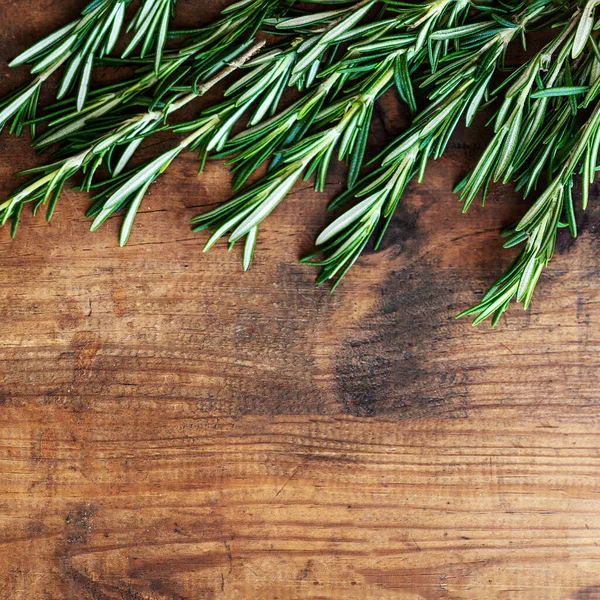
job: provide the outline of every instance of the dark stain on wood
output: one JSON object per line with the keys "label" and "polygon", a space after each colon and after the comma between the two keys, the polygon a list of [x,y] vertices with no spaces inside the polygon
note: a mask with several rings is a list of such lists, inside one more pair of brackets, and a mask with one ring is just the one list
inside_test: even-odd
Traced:
{"label": "dark stain on wood", "polygon": [[91,503],[85,503],[77,506],[65,516],[65,531],[64,536],[66,545],[71,546],[75,545],[80,546],[88,544],[89,536],[92,532],[94,528],[93,523],[97,508]]}
{"label": "dark stain on wood", "polygon": [[457,281],[466,276],[462,271],[441,269],[428,258],[419,259],[428,249],[428,233],[419,227],[418,212],[405,204],[393,220],[385,242],[387,249],[399,262],[409,265],[404,268],[390,273],[382,284],[377,286],[378,301],[375,310],[362,319],[353,334],[343,342],[342,350],[338,353],[336,371],[338,376],[340,401],[345,412],[357,416],[393,416],[400,419],[454,415],[466,416],[468,390],[466,374],[457,371],[439,356],[447,352],[455,334],[448,302]]}
{"label": "dark stain on wood", "polygon": [[600,585],[596,585],[583,588],[579,590],[572,596],[573,600],[600,600]]}

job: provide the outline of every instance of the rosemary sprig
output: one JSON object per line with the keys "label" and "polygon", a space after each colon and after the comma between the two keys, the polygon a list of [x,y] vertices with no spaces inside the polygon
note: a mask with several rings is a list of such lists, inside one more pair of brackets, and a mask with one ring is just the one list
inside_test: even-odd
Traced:
{"label": "rosemary sprig", "polygon": [[[226,76],[238,68],[264,46],[264,40],[249,47],[249,43],[263,20],[269,16],[278,3],[274,0],[242,0],[226,9],[224,18],[217,24],[216,31],[204,29],[195,33],[194,38],[181,58],[187,59],[194,48],[194,52],[207,48],[208,56],[198,63],[204,66],[189,71],[193,76],[193,80],[181,89],[175,88],[168,99],[158,105],[125,118],[118,114],[95,127],[86,126],[81,138],[75,136],[64,145],[61,160],[18,173],[25,176],[33,175],[30,180],[15,190],[4,203],[0,204],[0,224],[4,224],[14,216],[12,235],[16,232],[22,208],[24,203],[34,202],[34,212],[43,204],[48,204],[47,219],[52,217],[54,208],[66,181],[82,170],[86,173],[82,188],[89,191],[95,173],[104,160],[120,153],[113,168],[113,174],[118,176],[143,140],[163,127],[167,117],[203,95]],[[89,114],[73,122],[56,122],[60,129],[53,134],[43,138],[44,146],[81,129],[90,118]],[[107,110],[106,95],[100,98],[100,107],[92,109],[91,114],[96,120]],[[123,103],[124,95],[139,91],[134,84],[123,90],[116,100]],[[229,51],[229,56],[219,56],[212,44],[222,52]],[[176,69],[180,63],[176,62],[170,67]],[[201,75],[205,77],[204,82],[197,81]],[[213,73],[217,67],[221,69],[217,74]],[[251,37],[247,41],[242,35]]]}
{"label": "rosemary sprig", "polygon": [[[209,153],[213,150],[221,150],[226,143],[234,125],[255,105],[255,110],[249,121],[251,125],[257,124],[268,114],[274,113],[287,86],[296,85],[302,89],[314,79],[326,51],[332,42],[326,40],[329,31],[348,32],[373,4],[376,0],[362,0],[353,7],[328,12],[312,19],[317,25],[317,32],[309,34],[307,19],[303,18],[302,25],[305,35],[294,39],[290,42],[271,49],[243,66],[250,71],[225,92],[226,101],[206,111],[197,119],[173,128],[177,133],[186,133],[187,137],[174,148],[164,153],[149,164],[108,182],[106,189],[94,198],[94,202],[87,215],[94,218],[92,229],[96,229],[113,214],[128,207],[120,237],[121,246],[127,242],[134,219],[142,199],[152,182],[166,170],[176,156],[185,149],[199,150],[201,158],[201,170]],[[279,27],[288,27],[288,21],[279,21]]]}
{"label": "rosemary sprig", "polygon": [[[314,176],[316,190],[324,190],[333,155],[348,164],[348,190],[330,204],[331,210],[357,199],[317,237],[317,252],[303,260],[323,267],[317,282],[332,280],[335,288],[373,237],[377,248],[410,181],[422,181],[429,160],[441,156],[461,119],[470,125],[478,111],[499,101],[492,119],[493,135],[477,164],[456,188],[466,211],[479,195],[484,202],[491,183],[512,184],[526,196],[538,195],[518,224],[505,232],[506,247],[521,246],[520,253],[478,305],[462,313],[475,316],[475,324],[491,318],[494,326],[513,300],[528,306],[543,270],[552,258],[560,228],[577,236],[574,179],[583,177],[581,208],[586,209],[600,151],[600,53],[596,15],[597,0],[413,0],[239,0],[226,7],[215,24],[181,33],[170,28],[177,0],[140,0],[133,11],[125,13],[132,0],[93,0],[76,20],[20,54],[10,65],[30,64],[34,79],[0,104],[0,129],[9,122],[15,134],[29,124],[36,150],[54,149],[53,162],[21,173],[30,177],[0,205],[0,225],[12,220],[14,236],[24,204],[46,205],[49,220],[66,181],[82,173],[81,189],[99,189],[87,214],[95,230],[117,212],[125,212],[119,242],[125,245],[145,193],[183,150],[198,151],[201,171],[208,157],[227,159],[234,172],[235,195],[229,201],[193,219],[194,231],[211,230],[205,251],[226,235],[231,246],[244,239],[243,268],[251,267],[260,225],[300,180]],[[393,87],[412,115],[412,126],[375,158],[376,168],[367,174],[363,166],[376,99]],[[535,28],[554,27],[553,39],[514,70],[506,69],[503,61],[508,49]],[[124,169],[143,141],[167,128],[184,138],[158,157],[131,170]],[[240,72],[219,101],[188,122],[171,125],[174,115],[231,74]],[[130,79],[91,91],[94,67],[101,62],[106,67],[125,65],[137,67]],[[41,117],[37,115],[40,92],[46,81],[62,70],[56,100]],[[125,28],[131,35],[121,58],[109,56]],[[100,165],[107,166],[110,178],[101,184],[92,181]],[[244,183],[266,162],[266,174],[243,190]],[[276,34],[278,41],[266,48],[266,34]],[[296,99],[287,103],[286,89],[295,88]],[[48,126],[40,137],[36,130],[42,123]]]}
{"label": "rosemary sprig", "polygon": [[[578,95],[584,94],[589,88],[585,85],[573,85],[570,61],[576,39],[576,29],[581,15],[580,11],[569,19],[555,39],[525,63],[511,78],[502,103],[496,114],[494,130],[495,134],[472,171],[455,189],[464,205],[464,211],[468,210],[478,193],[482,191],[482,203],[484,203],[489,185],[493,182],[507,183],[525,165],[533,168],[526,185],[526,194],[531,190],[545,166],[549,153],[560,147],[555,144],[547,147],[540,158],[532,163],[531,157],[539,147],[540,134],[550,125],[554,131],[562,131],[555,126],[573,116],[572,103]],[[583,83],[589,76],[589,66],[581,63],[574,74]],[[562,101],[552,106],[551,101],[557,97]]]}
{"label": "rosemary sprig", "polygon": [[[434,70],[439,56],[439,48],[447,43],[426,43],[427,33],[436,27],[454,25],[461,22],[469,12],[470,4],[467,0],[437,0],[416,5],[386,1],[385,6],[394,10],[396,14],[392,19],[386,17],[358,28],[345,30],[337,41],[351,42],[344,56],[321,74],[323,81],[307,93],[297,102],[267,122],[243,131],[227,144],[219,157],[232,157],[228,163],[234,165],[233,188],[238,190],[261,163],[274,155],[269,169],[274,170],[280,163],[282,156],[281,151],[300,141],[315,130],[315,124],[323,124],[317,117],[327,101],[334,103],[336,95],[342,90],[347,90],[353,81],[377,70],[393,56],[394,79],[398,92],[413,113],[417,110],[415,96],[411,76],[424,59],[428,57]],[[362,152],[353,153],[348,175],[348,187],[354,185],[361,169],[370,123],[370,117],[361,122],[361,136]]]}
{"label": "rosemary sprig", "polygon": [[326,176],[333,153],[337,147],[340,160],[350,155],[350,162],[361,160],[374,102],[393,82],[394,70],[393,63],[395,58],[393,54],[354,94],[340,101],[319,115],[317,121],[329,121],[329,127],[301,141],[282,153],[282,166],[236,196],[228,202],[205,214],[194,217],[194,232],[210,228],[215,230],[204,248],[209,250],[220,238],[229,233],[230,244],[248,235],[244,254],[244,269],[249,269],[251,261],[247,258],[253,256],[258,227],[286,196],[301,177],[307,178],[316,171],[316,189],[324,190]]}
{"label": "rosemary sprig", "polygon": [[[413,7],[393,20],[369,26],[369,35],[362,43],[351,45],[345,57],[324,73],[325,79],[311,94],[307,94],[293,106],[263,125],[246,131],[233,140],[228,150],[238,153],[233,160],[238,170],[233,187],[239,187],[259,164],[276,152],[269,174],[247,190],[239,193],[226,204],[193,219],[194,230],[213,229],[213,233],[206,245],[206,251],[222,236],[229,233],[231,244],[248,235],[243,260],[244,269],[249,268],[259,225],[287,195],[300,177],[307,178],[316,173],[315,189],[323,191],[332,155],[339,143],[339,160],[348,159],[350,185],[356,180],[363,161],[374,103],[395,81],[403,98],[414,98],[409,71],[422,60],[421,52],[425,37],[416,28],[420,26],[429,31],[432,23],[438,25],[446,12],[454,22],[469,3],[447,0],[442,3],[427,3],[420,6],[420,13]],[[347,91],[327,108],[323,108],[325,99],[342,81]],[[412,27],[416,33],[391,36],[385,36],[392,28]],[[363,77],[352,87],[347,89],[349,79],[358,74]]]}
{"label": "rosemary sprig", "polygon": [[75,154],[51,164],[24,171],[18,175],[35,176],[14,191],[6,201],[0,205],[0,224],[4,225],[10,218],[14,218],[12,233],[15,234],[23,204],[35,201],[34,212],[43,204],[48,204],[47,219],[51,219],[58,198],[67,180],[80,171],[85,170],[85,179],[81,189],[90,190],[93,177],[101,163],[120,146],[126,146],[115,168],[115,173],[119,173],[138,147],[141,141],[159,129],[167,117],[204,94],[263,47],[264,42],[257,42],[219,73],[198,87],[195,92],[179,94],[160,109],[152,109],[134,116],[122,122],[116,127],[85,145],[84,149]]}
{"label": "rosemary sprig", "polygon": [[88,94],[94,62],[112,51],[120,35],[125,16],[125,11],[131,0],[95,0],[84,9],[80,18],[38,42],[20,54],[10,63],[11,67],[27,63],[32,64],[31,71],[35,78],[0,104],[0,130],[13,117],[13,123],[10,130],[18,134],[22,131],[24,121],[35,118],[40,91],[43,85],[58,69],[65,66],[65,71],[58,88],[58,99],[65,96],[77,85],[77,109],[82,110]]}
{"label": "rosemary sprig", "polygon": [[[502,276],[487,293],[479,304],[458,316],[477,315],[473,324],[478,324],[491,317],[493,325],[497,323],[513,299],[528,307],[542,272],[552,259],[556,245],[557,232],[561,227],[568,226],[576,234],[574,201],[572,193],[573,181],[582,162],[584,196],[582,209],[586,208],[588,187],[593,183],[598,162],[598,154],[600,147],[600,104],[598,104],[576,137],[575,143],[565,158],[563,165],[515,228],[510,246],[524,241],[524,247]],[[567,223],[562,222],[563,217]]]}
{"label": "rosemary sprig", "polygon": [[42,120],[48,121],[48,130],[34,142],[34,148],[42,150],[55,143],[65,140],[62,153],[74,150],[70,143],[74,141],[77,147],[82,147],[87,142],[93,143],[98,136],[111,130],[121,121],[132,116],[129,111],[133,105],[138,112],[140,105],[147,104],[147,95],[152,96],[151,109],[165,102],[165,95],[195,92],[201,83],[225,67],[224,63],[231,60],[253,41],[260,27],[279,6],[278,0],[242,0],[227,7],[219,20],[207,27],[194,31],[180,49],[166,53],[156,71],[144,65],[133,80],[96,91],[87,105],[80,113],[75,113],[71,103],[63,101],[51,107]]}
{"label": "rosemary sprig", "polygon": [[[464,25],[431,33],[430,38],[436,41],[460,40],[459,46],[447,53],[439,69],[424,80],[421,87],[427,89],[431,104],[416,117],[411,128],[381,154],[379,168],[359,181],[355,188],[349,190],[331,203],[330,209],[334,209],[357,197],[360,202],[342,214],[319,235],[316,241],[318,251],[302,260],[324,268],[317,281],[335,280],[334,289],[358,258],[373,235],[378,232],[375,247],[379,246],[396,208],[409,182],[415,177],[422,182],[428,161],[431,157],[435,159],[442,155],[460,119],[464,116],[467,124],[471,124],[477,112],[489,97],[492,78],[501,66],[508,47],[525,33],[527,28],[556,10],[551,0],[538,0],[530,3],[510,21],[492,13],[494,19]],[[320,260],[314,259],[323,254]]]}
{"label": "rosemary sprig", "polygon": [[[525,309],[529,307],[536,287],[543,270],[549,263],[555,252],[558,231],[562,228],[568,228],[573,237],[577,237],[577,230],[573,189],[575,176],[582,175],[582,193],[581,206],[584,211],[587,207],[590,187],[594,181],[598,165],[598,154],[600,150],[600,102],[581,128],[558,148],[560,155],[557,161],[546,160],[550,176],[544,190],[517,225],[504,233],[508,238],[505,247],[523,246],[517,257],[479,303],[458,316],[477,315],[473,324],[478,324],[491,317],[494,326],[513,300],[523,303]],[[551,144],[552,135],[545,141]],[[560,125],[556,130],[561,131]]]}
{"label": "rosemary sprig", "polygon": [[[230,67],[240,68],[247,62],[247,66],[251,67],[250,72],[228,91],[233,94],[231,99],[205,112],[197,120],[175,128],[179,132],[188,134],[177,146],[167,151],[149,163],[108,182],[105,189],[95,197],[93,205],[86,213],[88,217],[93,217],[92,230],[96,229],[115,213],[127,208],[127,213],[122,226],[119,243],[123,245],[128,241],[133,223],[141,202],[150,185],[166,170],[176,156],[187,149],[200,151],[203,165],[209,152],[223,145],[231,130],[242,114],[258,103],[253,118],[260,118],[277,104],[282,92],[290,78],[292,68],[297,59],[295,47],[291,47],[268,52],[250,61],[246,61],[247,55],[237,64],[233,63]],[[250,50],[253,54],[259,49],[258,45]]]}
{"label": "rosemary sprig", "polygon": [[[392,65],[396,83],[402,91],[403,97],[415,99],[409,77],[408,49],[414,44],[415,38],[413,34],[398,34],[389,39],[372,36],[363,43],[350,46],[345,56],[321,74],[322,81],[308,90],[299,100],[268,120],[258,125],[251,121],[250,127],[241,132],[225,145],[218,158],[229,158],[229,164],[234,166],[233,188],[238,191],[261,164],[273,156],[269,170],[277,168],[281,163],[284,151],[327,124],[330,119],[360,92],[358,87],[361,81],[367,86],[372,73]],[[359,172],[362,164],[372,113],[369,108],[368,115],[352,126],[362,133],[360,140],[360,152],[353,153],[353,159],[349,173],[349,185],[353,183]],[[328,110],[323,108],[329,102]]]}
{"label": "rosemary sprig", "polygon": [[[550,47],[563,45],[555,63],[547,72],[546,77],[536,77],[537,90],[523,85],[522,99],[526,118],[521,152],[507,153],[505,182],[511,175],[516,174],[517,188],[524,189],[527,196],[536,186],[542,173],[547,173],[547,182],[544,190],[518,224],[505,232],[506,248],[523,245],[522,250],[506,271],[478,304],[460,315],[475,315],[474,324],[478,324],[490,317],[495,326],[514,299],[528,309],[541,274],[552,258],[555,250],[558,230],[567,227],[573,237],[577,236],[574,199],[572,191],[575,175],[582,173],[582,209],[586,209],[589,198],[589,187],[594,182],[600,147],[600,104],[596,107],[583,125],[578,130],[577,121],[578,114],[595,101],[600,93],[600,56],[592,27],[593,17],[588,4],[584,10],[579,10],[566,26],[564,32]],[[481,171],[481,178],[489,175],[481,161],[467,179],[466,190]],[[490,155],[502,130],[500,128],[484,154]]]}

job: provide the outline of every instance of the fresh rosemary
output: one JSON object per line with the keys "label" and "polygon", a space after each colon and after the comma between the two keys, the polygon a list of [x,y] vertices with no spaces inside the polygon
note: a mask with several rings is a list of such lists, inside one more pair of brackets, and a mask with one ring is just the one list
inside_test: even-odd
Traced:
{"label": "fresh rosemary", "polygon": [[[577,236],[575,177],[583,178],[581,208],[585,210],[598,165],[600,145],[600,53],[595,0],[479,0],[325,0],[240,0],[227,6],[215,22],[193,30],[177,31],[171,27],[177,0],[95,0],[82,10],[79,18],[19,54],[10,66],[30,64],[33,79],[0,103],[0,124],[18,136],[29,125],[34,148],[53,153],[48,163],[20,173],[29,179],[0,204],[0,223],[11,223],[14,236],[24,205],[31,203],[35,212],[43,204],[49,220],[67,180],[79,176],[79,188],[96,191],[88,211],[93,231],[118,212],[124,214],[119,243],[128,242],[139,206],[152,184],[184,150],[198,152],[201,172],[207,159],[225,159],[233,171],[234,197],[191,221],[194,231],[209,230],[206,251],[227,235],[230,246],[243,241],[242,264],[245,271],[251,266],[261,225],[300,180],[313,177],[316,190],[324,190],[333,158],[348,164],[347,190],[330,203],[330,210],[345,209],[317,236],[315,253],[301,260],[322,268],[317,281],[338,285],[371,240],[377,249],[410,182],[424,180],[430,160],[440,158],[460,121],[470,125],[481,110],[492,111],[492,137],[474,167],[455,188],[465,212],[479,196],[484,203],[490,185],[514,185],[530,205],[525,216],[505,234],[505,247],[522,246],[519,254],[480,302],[462,314],[496,324],[513,300],[529,306],[542,271],[554,254],[558,230],[565,229]],[[392,90],[411,116],[411,126],[366,164],[373,111],[381,95]],[[127,169],[141,143],[165,128],[182,137],[178,143],[147,162]],[[549,42],[514,66],[507,66],[506,54],[541,29]],[[221,97],[186,122],[177,119],[182,109],[226,81]],[[124,65],[132,68],[129,77],[107,87],[94,86],[96,68],[113,70]],[[38,107],[41,89],[50,80],[57,82],[56,101],[42,111]],[[95,176],[102,164],[107,168],[100,183]],[[119,41],[122,55],[113,56]]]}

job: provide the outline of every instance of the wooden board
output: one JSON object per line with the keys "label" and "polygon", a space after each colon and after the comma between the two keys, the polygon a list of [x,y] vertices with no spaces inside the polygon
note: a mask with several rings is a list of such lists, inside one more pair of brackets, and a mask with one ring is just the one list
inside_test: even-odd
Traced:
{"label": "wooden board", "polygon": [[[118,219],[92,235],[85,217],[86,196],[67,190],[51,223],[27,215],[16,240],[0,231],[0,458],[0,598],[8,600],[387,599],[449,599],[590,600],[600,598],[600,414],[598,382],[600,335],[598,210],[593,200],[576,244],[564,236],[529,313],[515,306],[495,331],[453,317],[476,300],[511,259],[500,247],[499,228],[514,221],[525,209],[508,189],[495,189],[489,204],[462,215],[450,187],[474,161],[486,139],[462,130],[451,144],[447,156],[431,166],[426,183],[412,187],[394,221],[382,252],[366,254],[335,294],[314,286],[314,270],[297,262],[328,218],[323,207],[343,185],[344,169],[334,171],[326,195],[302,186],[271,216],[261,232],[256,265],[242,277],[239,254],[221,247],[202,253],[203,235],[190,233],[188,221],[199,209],[229,197],[227,167],[213,162],[199,179],[195,155],[183,155],[148,195],[127,248],[117,248]],[[77,14],[79,0],[0,2],[0,93],[16,88],[27,73],[4,66],[11,56]],[[37,162],[26,141],[4,133],[0,139],[0,192],[3,197],[15,186],[10,174]],[[375,150],[401,130],[405,117],[393,94],[380,102],[370,147]],[[182,3],[183,22],[197,22],[197,3]],[[207,17],[225,3],[204,2]]]}

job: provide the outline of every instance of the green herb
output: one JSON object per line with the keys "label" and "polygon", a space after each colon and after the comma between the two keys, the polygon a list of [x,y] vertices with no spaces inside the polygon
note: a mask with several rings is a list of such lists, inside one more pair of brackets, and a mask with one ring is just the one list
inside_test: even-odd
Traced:
{"label": "green herb", "polygon": [[[77,110],[82,110],[86,102],[90,86],[93,68],[96,61],[111,53],[120,36],[125,17],[126,9],[132,0],[95,0],[84,9],[80,18],[45,38],[17,56],[10,64],[11,68],[26,63],[32,64],[31,73],[37,76],[22,89],[6,100],[0,106],[0,129],[4,126],[9,119],[14,118],[12,128],[18,135],[21,131],[25,120],[32,120],[35,116],[41,87],[56,71],[64,67],[64,74],[58,88],[57,98],[63,98],[76,87],[76,102]],[[144,5],[131,24],[137,30],[135,39],[139,40],[144,39],[144,49],[152,46],[154,35],[154,28],[145,25],[144,14],[155,14],[166,0],[145,0]],[[161,24],[161,32],[166,33],[168,22],[165,18]],[[162,51],[163,42],[159,39],[157,57]],[[173,6],[168,7],[169,12],[174,6],[174,2],[169,2]]]}
{"label": "green herb", "polygon": [[[313,14],[310,25],[306,17],[300,17],[304,36],[295,38],[291,42],[265,52],[243,66],[250,71],[225,92],[226,101],[204,112],[198,119],[174,127],[176,132],[188,134],[182,142],[156,159],[109,183],[106,190],[97,196],[87,215],[95,218],[91,229],[95,229],[114,213],[128,208],[119,243],[124,244],[128,240],[135,215],[143,197],[152,182],[166,170],[176,156],[185,149],[199,150],[202,168],[209,153],[213,150],[219,151],[223,149],[235,124],[254,106],[254,111],[249,120],[249,126],[256,125],[267,115],[275,113],[286,87],[292,85],[302,89],[310,85],[317,73],[329,44],[328,36],[331,31],[348,32],[376,1],[363,0],[351,9],[345,9]],[[296,23],[298,19],[277,21],[278,30],[289,27],[290,20]],[[317,31],[309,34],[310,26],[316,24]]]}
{"label": "green herb", "polygon": [[334,210],[355,197],[361,201],[341,215],[319,235],[316,242],[319,251],[303,260],[324,267],[318,282],[334,279],[336,286],[358,258],[371,238],[377,234],[374,247],[378,247],[408,184],[415,177],[421,182],[429,159],[441,156],[461,117],[465,117],[467,125],[471,124],[479,108],[489,96],[492,79],[502,62],[509,45],[521,36],[527,24],[546,15],[546,4],[538,2],[526,9],[512,20],[499,23],[494,19],[430,33],[430,39],[441,42],[451,38],[459,42],[446,56],[438,68],[420,84],[432,102],[414,120],[412,126],[381,155],[379,168],[361,180],[329,206]]}
{"label": "green herb", "polygon": [[[463,314],[496,324],[513,300],[529,306],[541,274],[553,256],[560,228],[576,237],[578,200],[573,192],[575,178],[582,177],[581,208],[585,210],[597,169],[600,144],[600,53],[595,0],[430,0],[409,2],[398,0],[239,0],[228,5],[214,24],[178,32],[171,25],[177,6],[176,0],[93,0],[77,19],[21,53],[10,66],[29,64],[34,79],[0,103],[0,129],[7,124],[16,135],[29,125],[35,150],[52,152],[52,160],[20,174],[29,178],[0,205],[0,223],[11,221],[14,236],[24,205],[31,202],[34,212],[43,204],[49,220],[67,180],[79,175],[79,188],[96,191],[88,211],[93,231],[118,212],[124,214],[119,243],[127,243],[141,202],[155,180],[186,150],[198,152],[201,172],[207,159],[225,159],[232,169],[235,194],[229,201],[191,220],[195,231],[209,230],[206,251],[227,235],[230,247],[243,240],[242,264],[245,271],[251,266],[261,225],[301,180],[313,178],[316,190],[324,191],[333,160],[347,163],[347,188],[328,208],[343,211],[317,236],[315,253],[302,260],[323,268],[317,280],[337,286],[370,242],[377,249],[410,183],[424,180],[429,162],[442,156],[459,122],[471,125],[479,111],[492,111],[490,140],[472,171],[454,188],[465,212],[479,196],[484,204],[490,185],[514,185],[530,205],[524,217],[505,233],[505,247],[522,246],[519,255],[481,301]],[[385,92],[395,93],[411,118],[411,126],[368,163],[369,135],[377,101]],[[126,170],[141,144],[165,128],[180,136],[180,141],[151,160]],[[228,79],[220,98],[185,123],[175,121],[181,110]],[[109,70],[128,65],[129,77],[109,86],[94,87],[94,69],[98,64]],[[42,112],[38,110],[41,88],[57,76],[57,99]],[[551,40],[537,52],[528,52],[524,41],[539,29]],[[520,43],[526,55],[514,68],[506,64],[507,51]],[[99,183],[94,177],[102,165],[109,176]],[[118,41],[124,41],[122,56],[112,55]],[[267,170],[258,180],[253,177],[261,167]]]}
{"label": "green herb", "polygon": [[[120,115],[112,116],[107,120],[93,127],[94,121],[110,110],[114,110],[118,104],[126,102],[126,97],[144,87],[146,80],[129,85],[114,98],[102,93],[98,107],[94,107],[89,115],[71,120],[69,116],[52,122],[50,132],[40,140],[43,146],[68,137],[81,130],[88,121],[92,121],[92,127],[86,126],[82,136],[68,139],[61,154],[68,154],[65,159],[18,173],[23,176],[33,175],[32,179],[15,190],[7,200],[0,205],[0,221],[3,225],[13,216],[15,220],[12,230],[13,236],[16,231],[23,203],[34,202],[34,213],[43,204],[48,204],[47,219],[52,217],[56,203],[67,180],[82,170],[86,173],[82,189],[89,190],[97,170],[106,158],[110,162],[114,155],[118,154],[112,170],[115,177],[119,175],[142,141],[162,128],[167,117],[201,96],[251,57],[263,46],[265,42],[257,42],[248,49],[248,45],[257,29],[256,21],[260,22],[270,14],[270,8],[276,4],[271,0],[245,0],[227,11],[230,15],[237,6],[243,11],[233,19],[227,15],[216,30],[226,34],[227,43],[215,41],[215,31],[205,30],[197,34],[192,46],[187,48],[183,56],[187,59],[191,53],[208,48],[202,62],[202,68],[189,69],[185,76],[194,75],[188,86],[172,87],[167,98],[159,103],[153,103],[149,109],[124,118]],[[239,42],[240,34],[250,32],[250,41]],[[230,53],[224,56],[218,51]],[[241,58],[234,58],[242,52]],[[175,68],[181,63],[177,60]],[[214,74],[216,68],[222,69]]]}

